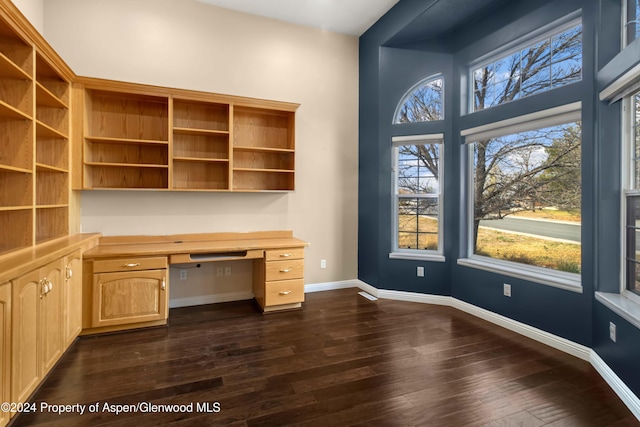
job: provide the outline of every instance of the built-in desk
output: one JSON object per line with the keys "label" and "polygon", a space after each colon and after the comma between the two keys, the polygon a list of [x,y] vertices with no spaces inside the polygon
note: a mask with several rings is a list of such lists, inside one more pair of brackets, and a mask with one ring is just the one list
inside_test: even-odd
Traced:
{"label": "built-in desk", "polygon": [[111,236],[101,237],[98,246],[84,253],[83,260],[83,334],[94,333],[166,324],[168,315],[169,264],[197,263],[236,260],[253,260],[253,290],[256,301],[263,312],[269,312],[300,308],[304,299],[304,248],[308,243],[294,237],[291,231],[267,231],[269,232],[187,234],[159,236]]}

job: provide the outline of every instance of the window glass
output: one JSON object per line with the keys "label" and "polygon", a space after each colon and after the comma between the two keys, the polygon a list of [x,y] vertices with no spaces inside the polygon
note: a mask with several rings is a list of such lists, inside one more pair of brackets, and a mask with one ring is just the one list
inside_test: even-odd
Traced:
{"label": "window glass", "polygon": [[394,168],[395,180],[395,227],[396,232],[395,241],[395,250],[430,251],[441,252],[441,170],[440,166],[441,158],[441,141],[437,141],[394,146],[395,162]]}
{"label": "window glass", "polygon": [[534,43],[525,46],[513,53],[503,56],[479,67],[472,68],[471,74],[473,94],[472,111],[477,111],[481,110],[582,80],[582,24],[572,26],[558,33],[554,33]]}
{"label": "window glass", "polygon": [[622,10],[626,10],[626,19],[624,19],[625,24],[623,29],[624,31],[624,37],[627,45],[636,39],[640,37],[640,0],[622,0],[625,6]]}
{"label": "window glass", "polygon": [[581,273],[581,122],[573,122],[565,124],[479,140],[472,142],[474,187],[473,194],[471,246],[473,254],[504,261],[508,261],[572,273]]}
{"label": "window glass", "polygon": [[402,99],[398,105],[394,117],[394,124],[440,120],[444,119],[443,100],[443,86],[444,82],[442,78],[430,78],[419,83],[411,89]]}
{"label": "window glass", "polygon": [[640,295],[640,183],[640,91],[630,97],[628,122],[630,126],[628,133],[627,154],[629,168],[628,172],[628,177],[625,191],[626,197],[626,289],[632,293]]}

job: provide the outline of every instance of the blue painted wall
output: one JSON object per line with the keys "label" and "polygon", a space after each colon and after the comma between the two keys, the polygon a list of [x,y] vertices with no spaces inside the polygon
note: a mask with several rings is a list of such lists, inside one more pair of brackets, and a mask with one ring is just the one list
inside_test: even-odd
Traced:
{"label": "blue painted wall", "polygon": [[[640,375],[633,373],[632,364],[640,357],[640,330],[616,316],[594,299],[594,291],[615,291],[619,288],[621,259],[620,248],[620,106],[598,102],[598,90],[639,61],[640,41],[620,54],[620,4],[619,0],[511,1],[459,30],[428,41],[416,41],[399,46],[390,46],[388,42],[431,5],[434,1],[400,0],[398,4],[360,38],[360,113],[359,278],[377,288],[451,296],[595,349],[636,394],[640,395]],[[583,131],[582,294],[458,265],[456,260],[465,255],[466,222],[463,213],[466,201],[462,197],[464,177],[462,140],[459,136],[462,129],[576,101],[582,101]],[[531,31],[573,13],[579,13],[583,23],[583,78],[581,82],[484,111],[467,115],[461,114],[462,79],[468,63],[500,47],[507,41],[527,36]],[[390,259],[392,220],[391,137],[402,134],[445,133],[444,246],[446,262],[426,262]],[[445,121],[406,125],[392,125],[393,111],[405,92],[418,81],[437,72],[445,76]],[[613,346],[608,337],[608,323],[613,317],[623,336]],[[512,284],[512,298],[502,296],[503,283]],[[422,265],[426,270],[426,278],[416,278],[416,267]]]}

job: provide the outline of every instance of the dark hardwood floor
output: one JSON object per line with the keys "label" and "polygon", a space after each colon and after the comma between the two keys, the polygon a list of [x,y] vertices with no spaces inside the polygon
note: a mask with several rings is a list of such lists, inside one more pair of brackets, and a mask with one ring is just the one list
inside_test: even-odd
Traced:
{"label": "dark hardwood floor", "polygon": [[[588,363],[451,308],[388,300],[370,301],[358,295],[356,288],[308,294],[302,311],[262,315],[248,302],[230,303],[170,310],[170,327],[80,338],[69,350],[33,398],[39,412],[19,415],[12,426],[196,426],[219,425],[246,426],[497,426],[638,426],[638,421]],[[148,405],[184,405],[181,412],[125,412],[115,415],[104,404],[139,405],[139,410],[158,411]],[[86,404],[84,415],[40,412],[43,404]]]}

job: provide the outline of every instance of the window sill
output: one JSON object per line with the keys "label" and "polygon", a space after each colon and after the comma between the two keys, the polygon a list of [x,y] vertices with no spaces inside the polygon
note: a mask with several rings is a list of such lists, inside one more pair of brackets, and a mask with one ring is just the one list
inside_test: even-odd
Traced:
{"label": "window sill", "polygon": [[540,268],[532,267],[505,262],[482,258],[473,258],[468,258],[458,259],[457,264],[460,265],[483,270],[521,279],[578,293],[582,293],[581,276],[576,274],[557,272]]}
{"label": "window sill", "polygon": [[425,254],[413,253],[397,252],[393,252],[389,254],[389,259],[397,259],[412,260],[423,261],[442,262],[446,262],[445,256],[440,254],[431,254],[423,253]]}
{"label": "window sill", "polygon": [[613,293],[595,292],[595,296],[596,300],[635,326],[640,329],[640,304],[619,294]]}

